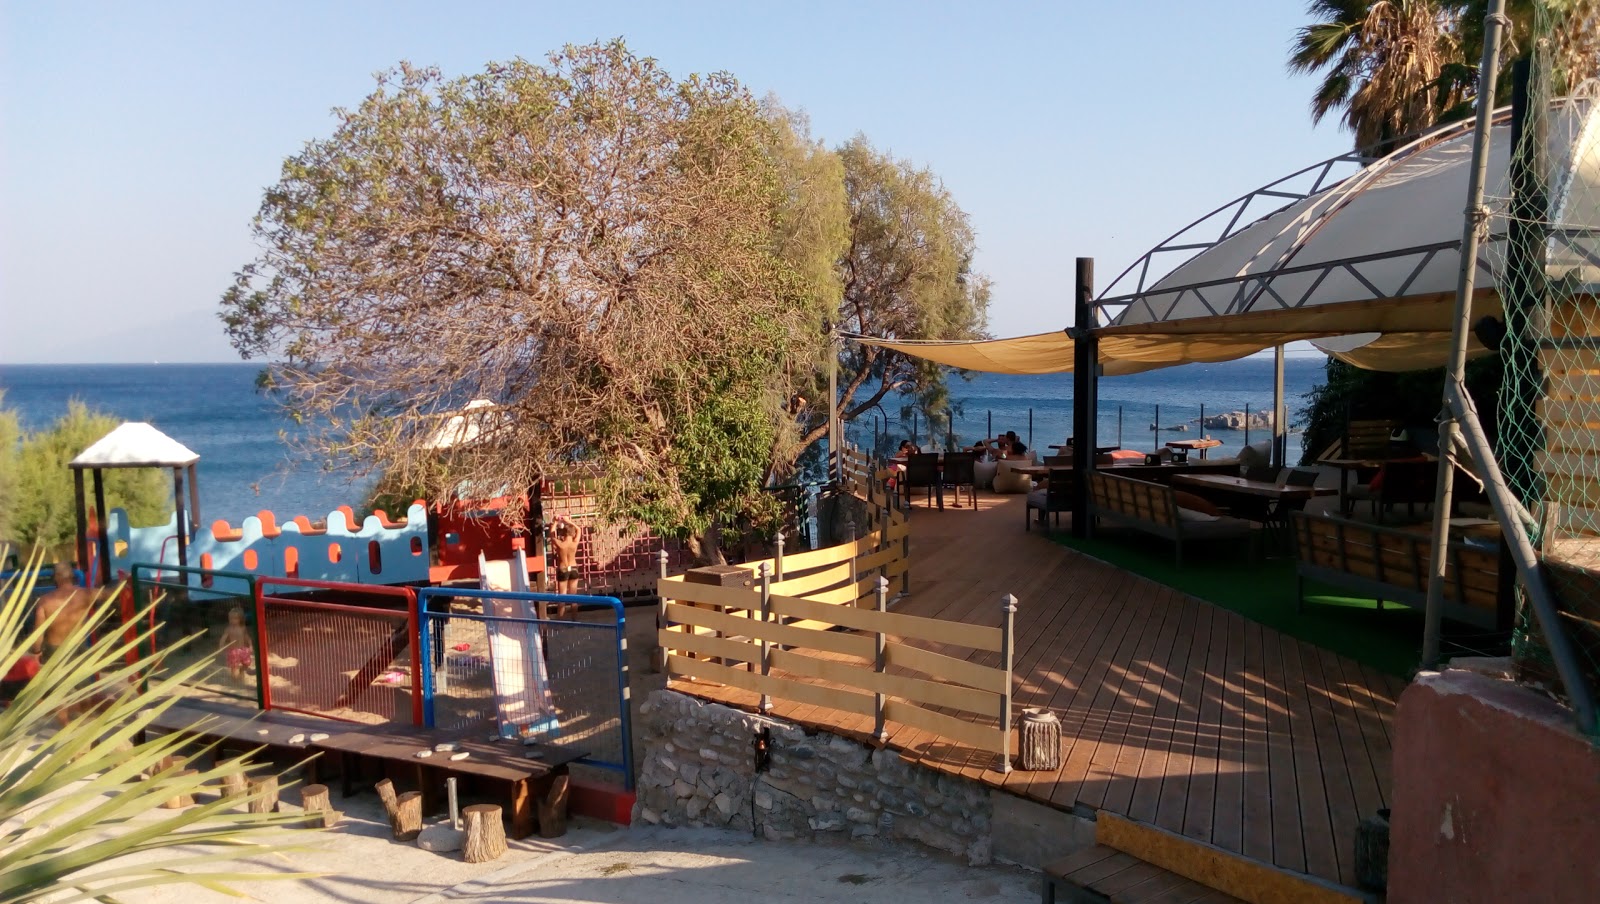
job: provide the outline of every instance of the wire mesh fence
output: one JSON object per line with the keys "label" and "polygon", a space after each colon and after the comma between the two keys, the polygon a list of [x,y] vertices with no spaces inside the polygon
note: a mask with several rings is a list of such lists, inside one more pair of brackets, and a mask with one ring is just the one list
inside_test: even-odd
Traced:
{"label": "wire mesh fence", "polygon": [[[262,578],[256,602],[263,708],[307,713],[369,724],[387,722],[423,724],[422,677],[413,653],[420,648],[416,596],[410,589],[365,585],[349,585],[278,578]],[[297,596],[268,595],[284,586],[300,590]]]}
{"label": "wire mesh fence", "polygon": [[582,750],[585,762],[616,774],[631,789],[633,777],[625,621],[621,601],[606,597],[581,597],[429,587],[417,594],[422,608],[426,723],[439,729],[480,729],[486,733]]}
{"label": "wire mesh fence", "polygon": [[[162,654],[156,675],[188,666],[201,659],[210,659],[214,667],[200,671],[190,685],[213,694],[260,702],[259,655],[255,599],[255,576],[244,573],[209,571],[194,567],[133,563],[129,578],[135,612],[153,604],[151,654]],[[238,629],[230,631],[230,625],[237,623]]]}
{"label": "wire mesh fence", "polygon": [[[1526,533],[1547,565],[1561,570],[1553,581],[1564,622],[1593,686],[1600,669],[1600,491],[1600,231],[1600,86],[1574,67],[1574,40],[1587,41],[1590,54],[1600,33],[1600,4],[1589,2],[1553,7],[1537,3],[1529,56],[1512,67],[1515,86],[1506,181],[1486,197],[1492,238],[1485,246],[1503,306],[1503,324],[1480,324],[1479,339],[1499,350],[1504,372],[1497,413],[1497,458],[1510,488],[1530,514]],[[1524,600],[1519,599],[1513,651],[1526,676],[1553,680],[1552,662],[1546,643]]]}

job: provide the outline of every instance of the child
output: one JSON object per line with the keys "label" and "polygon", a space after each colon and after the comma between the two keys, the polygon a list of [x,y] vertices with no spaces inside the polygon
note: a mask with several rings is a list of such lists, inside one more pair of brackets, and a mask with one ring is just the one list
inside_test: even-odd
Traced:
{"label": "child", "polygon": [[[577,566],[577,558],[582,532],[579,526],[564,515],[558,515],[553,523],[552,538],[556,561],[555,575],[557,592],[561,594],[577,594],[580,572]],[[564,602],[557,607],[556,618],[569,619],[576,615],[578,605]]]}
{"label": "child", "polygon": [[245,623],[243,609],[236,605],[228,612],[228,624],[219,642],[218,656],[224,656],[232,678],[237,684],[248,684],[245,674],[252,661],[251,639]]}

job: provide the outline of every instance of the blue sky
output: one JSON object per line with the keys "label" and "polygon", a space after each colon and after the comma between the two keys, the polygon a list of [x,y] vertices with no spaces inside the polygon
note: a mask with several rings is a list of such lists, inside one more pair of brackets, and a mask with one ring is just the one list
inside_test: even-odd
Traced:
{"label": "blue sky", "polygon": [[1093,256],[1103,282],[1180,226],[1247,190],[1350,147],[1350,136],[1330,122],[1313,129],[1306,109],[1314,81],[1287,75],[1283,61],[1304,7],[1294,0],[1084,3],[441,3],[5,3],[0,19],[0,362],[235,361],[216,318],[217,302],[233,271],[253,256],[248,223],[284,157],[332,130],[331,108],[354,105],[373,88],[372,74],[405,59],[458,75],[515,55],[537,59],[560,45],[624,36],[636,52],[656,57],[675,75],[727,69],[758,95],[770,92],[810,113],[815,133],[834,144],[862,131],[877,145],[936,171],[972,219],[980,245],[977,266],[996,282],[990,329],[1000,336],[1061,328],[1068,321],[1074,256]]}

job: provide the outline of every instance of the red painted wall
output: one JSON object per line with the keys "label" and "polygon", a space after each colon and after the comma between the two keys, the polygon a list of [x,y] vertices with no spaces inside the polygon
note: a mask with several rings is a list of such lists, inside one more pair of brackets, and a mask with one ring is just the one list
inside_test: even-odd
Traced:
{"label": "red painted wall", "polygon": [[1573,728],[1571,714],[1538,691],[1475,673],[1453,670],[1422,674],[1403,692],[1396,710],[1388,904],[1465,904],[1469,902],[1593,902],[1600,899],[1600,751]]}

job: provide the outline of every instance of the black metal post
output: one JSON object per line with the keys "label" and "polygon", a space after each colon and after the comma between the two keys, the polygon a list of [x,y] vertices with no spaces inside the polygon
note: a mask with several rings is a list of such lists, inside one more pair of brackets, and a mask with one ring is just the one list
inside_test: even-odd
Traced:
{"label": "black metal post", "polygon": [[1073,462],[1074,472],[1072,532],[1075,537],[1086,538],[1090,533],[1089,476],[1094,465],[1096,445],[1098,354],[1093,305],[1094,262],[1092,258],[1082,257],[1076,259],[1073,337],[1075,341],[1073,390],[1074,422]]}
{"label": "black metal post", "polygon": [[1547,185],[1548,153],[1544,131],[1537,122],[1529,129],[1531,60],[1525,55],[1513,64],[1511,151],[1508,173],[1511,197],[1507,228],[1506,277],[1501,283],[1507,338],[1500,348],[1504,362],[1506,400],[1499,407],[1506,420],[1498,431],[1500,456],[1510,488],[1524,506],[1543,498],[1542,478],[1534,464],[1541,447],[1542,431],[1535,414],[1541,394],[1542,374],[1531,318],[1544,307],[1549,292],[1544,263],[1550,215]]}
{"label": "black metal post", "polygon": [[178,562],[180,566],[188,566],[187,555],[189,530],[188,523],[189,516],[186,510],[184,468],[180,467],[173,468]]}
{"label": "black metal post", "polygon": [[84,571],[87,583],[89,562],[88,547],[88,528],[85,487],[82,469],[73,468],[76,522],[76,540],[77,568]]}
{"label": "black metal post", "polygon": [[92,471],[93,489],[97,520],[98,557],[100,562],[100,586],[108,586],[111,581],[110,549],[108,527],[109,517],[106,509],[103,476],[102,471],[97,468]]}

